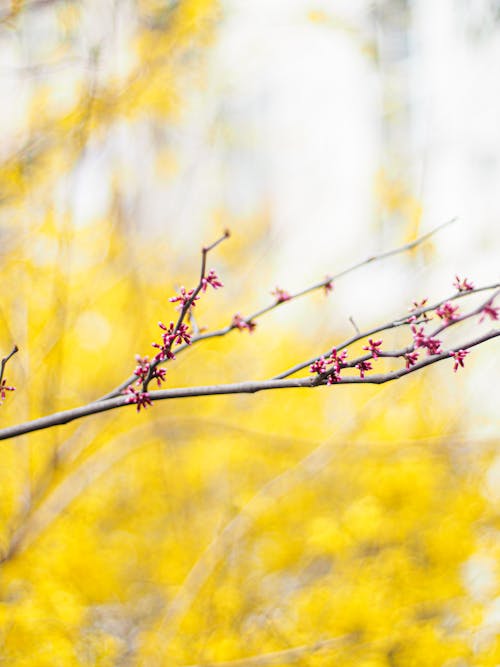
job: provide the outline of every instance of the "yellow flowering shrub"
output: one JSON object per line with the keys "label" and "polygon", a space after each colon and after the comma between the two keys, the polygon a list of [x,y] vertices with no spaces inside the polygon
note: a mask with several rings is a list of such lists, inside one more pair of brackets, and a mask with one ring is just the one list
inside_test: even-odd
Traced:
{"label": "yellow flowering shrub", "polygon": [[[395,666],[495,667],[500,661],[498,633],[498,516],[485,482],[496,452],[490,442],[463,446],[458,417],[446,402],[446,381],[431,379],[432,369],[424,377],[381,388],[344,387],[159,402],[138,415],[132,406],[0,443],[0,658],[4,665],[20,666],[211,665],[257,657],[234,665]],[[122,381],[134,367],[134,354],[148,350],[158,319],[168,319],[173,307],[167,300],[179,280],[197,280],[197,260],[180,262],[174,244],[154,243],[131,225],[122,207],[127,178],[116,166],[115,194],[103,215],[78,226],[71,208],[54,202],[58,184],[78,163],[90,139],[100,140],[123,122],[129,129],[142,121],[172,123],[179,113],[179,88],[189,55],[210,43],[219,9],[213,0],[169,2],[139,0],[133,4],[138,27],[131,37],[124,65],[77,83],[62,110],[44,87],[34,91],[26,116],[28,134],[42,139],[31,146],[20,141],[17,152],[0,164],[4,249],[0,255],[3,282],[0,341],[3,352],[15,341],[21,349],[5,370],[16,389],[1,408],[2,426],[94,400]],[[314,345],[314,332],[299,339],[276,320],[250,335],[243,330],[189,349],[168,367],[168,387],[270,376],[305,356]],[[225,325],[235,312],[234,298],[255,296],[234,287],[226,293],[210,293],[197,308],[201,324]],[[263,240],[266,214],[242,225],[255,233],[219,254],[224,281],[237,283],[239,261],[248,247]],[[78,31],[85,6],[65,4],[51,9],[65,35]],[[427,415],[430,384],[440,384],[443,404]],[[12,3],[10,21],[17,21],[23,3]],[[204,239],[195,239],[192,258]]]}

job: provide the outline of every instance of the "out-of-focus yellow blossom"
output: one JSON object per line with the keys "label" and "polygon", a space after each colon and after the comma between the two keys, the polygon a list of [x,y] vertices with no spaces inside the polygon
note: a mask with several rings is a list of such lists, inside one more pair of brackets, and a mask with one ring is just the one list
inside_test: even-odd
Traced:
{"label": "out-of-focus yellow blossom", "polygon": [[[382,389],[337,388],[162,402],[140,415],[125,409],[0,444],[0,659],[12,666],[162,665],[169,667],[223,661],[309,646],[300,660],[309,666],[380,667],[387,665],[494,667],[500,660],[494,613],[499,593],[498,572],[492,568],[489,583],[479,588],[474,578],[474,555],[482,562],[498,561],[498,516],[484,482],[495,448],[487,444],[466,447],[450,438],[427,439],[459,423],[454,410],[444,405],[429,414],[429,392],[447,389],[429,376]],[[167,300],[178,281],[197,280],[198,267],[181,261],[172,238],[153,245],[135,225],[128,197],[134,177],[121,162],[111,166],[109,200],[97,216],[78,223],[65,196],[74,193],[79,162],[89,141],[105,154],[106,137],[124,127],[160,133],[181,111],[183,77],[197,48],[210,42],[219,6],[212,0],[185,0],[174,3],[144,0],[132,4],[137,13],[124,58],[116,71],[95,52],[88,78],[75,80],[60,101],[44,80],[26,107],[26,126],[11,157],[0,164],[2,222],[0,344],[3,355],[14,339],[22,349],[7,369],[17,390],[1,408],[2,421],[7,425],[97,398],[131,374],[136,353],[150,353],[157,320],[176,313]],[[250,336],[243,331],[188,351],[167,368],[168,387],[271,376],[318,349],[314,333],[293,334],[273,320]],[[221,326],[232,320],[235,299],[256,303],[251,280],[240,289],[238,270],[246,254],[266,245],[270,212],[263,206],[261,213],[238,220],[250,235],[241,235],[221,261],[227,273],[228,290],[199,305],[200,325]],[[418,223],[420,212],[411,197],[396,184],[381,182],[382,204]],[[50,7],[65,36],[78,32],[85,5]],[[175,166],[175,157],[163,143],[152,161],[163,179]],[[215,210],[212,227],[227,226],[229,213]],[[317,651],[317,642],[338,637],[339,642]],[[12,3],[12,21],[23,4]],[[203,240],[193,238],[193,257]]]}

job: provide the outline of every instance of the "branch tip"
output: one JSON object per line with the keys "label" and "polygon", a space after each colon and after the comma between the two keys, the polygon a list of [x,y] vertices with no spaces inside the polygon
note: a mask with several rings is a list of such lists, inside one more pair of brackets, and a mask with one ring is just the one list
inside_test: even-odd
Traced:
{"label": "branch tip", "polygon": [[205,255],[212,250],[226,239],[230,237],[230,233],[228,229],[225,229],[222,236],[220,237],[215,241],[211,244],[202,248],[202,252],[203,256],[207,256]]}

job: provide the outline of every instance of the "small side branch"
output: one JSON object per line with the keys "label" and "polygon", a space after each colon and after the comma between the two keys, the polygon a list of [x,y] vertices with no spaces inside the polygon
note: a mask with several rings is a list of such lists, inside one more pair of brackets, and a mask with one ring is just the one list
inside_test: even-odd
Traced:
{"label": "small side branch", "polygon": [[0,383],[2,382],[4,374],[5,367],[8,362],[19,350],[18,346],[14,344],[14,346],[10,353],[6,356],[1,359],[0,364]]}

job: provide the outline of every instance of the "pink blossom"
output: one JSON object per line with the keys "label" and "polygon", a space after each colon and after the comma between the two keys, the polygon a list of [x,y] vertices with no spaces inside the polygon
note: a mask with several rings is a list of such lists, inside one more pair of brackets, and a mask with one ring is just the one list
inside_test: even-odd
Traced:
{"label": "pink blossom", "polygon": [[423,325],[417,329],[416,325],[412,324],[411,326],[411,330],[413,334],[413,338],[415,347],[422,347],[426,338]]}
{"label": "pink blossom", "polygon": [[163,322],[159,321],[158,325],[165,333],[162,334],[162,339],[164,346],[171,346],[175,339],[175,324],[171,321],[168,328]]}
{"label": "pink blossom", "polygon": [[464,367],[464,361],[465,357],[469,354],[469,351],[461,349],[459,350],[450,352],[450,356],[454,356],[453,357],[455,361],[453,369],[455,373],[459,367]]}
{"label": "pink blossom", "polygon": [[254,321],[250,320],[246,320],[237,312],[233,317],[231,324],[231,327],[237,328],[241,331],[243,330],[247,330],[252,334],[257,325]]}
{"label": "pink blossom", "polygon": [[3,379],[0,384],[0,404],[2,404],[5,400],[7,391],[15,391],[15,387],[6,384],[6,379]]}
{"label": "pink blossom", "polygon": [[326,360],[327,364],[333,364],[335,367],[335,372],[339,373],[342,368],[346,366],[345,361],[347,358],[348,354],[346,350],[344,350],[339,354],[336,348],[333,348],[330,355]]}
{"label": "pink blossom", "polygon": [[213,269],[209,271],[207,276],[202,278],[201,283],[201,288],[203,292],[206,292],[208,285],[212,286],[215,289],[221,288],[224,286],[217,275]]}
{"label": "pink blossom", "polygon": [[162,335],[162,344],[152,343],[152,346],[159,350],[154,359],[157,363],[167,359],[171,360],[175,359],[175,354],[173,353],[171,348],[174,343],[180,344],[184,341],[187,345],[191,344],[191,336],[188,325],[182,323],[176,327],[172,321],[168,327],[160,321],[158,325],[164,332]]}
{"label": "pink blossom", "polygon": [[372,370],[372,363],[368,361],[362,361],[356,364],[356,368],[360,371],[360,375],[361,379],[364,379],[365,375],[365,371]]}
{"label": "pink blossom", "polygon": [[459,308],[448,301],[436,309],[436,313],[439,317],[447,322],[451,322],[458,319],[458,312]]}
{"label": "pink blossom", "polygon": [[176,344],[180,344],[184,341],[187,345],[191,344],[191,335],[189,332],[189,328],[187,324],[181,323],[176,330],[174,336]]}
{"label": "pink blossom", "polygon": [[320,374],[325,372],[327,369],[326,362],[323,356],[321,356],[321,357],[310,365],[310,372],[312,373],[316,373]]}
{"label": "pink blossom", "polygon": [[180,294],[174,297],[168,298],[171,303],[180,302],[180,308],[184,308],[188,302],[191,305],[189,306],[195,308],[195,301],[199,300],[200,296],[194,296],[195,289],[192,289],[187,292],[183,285],[180,289]]}
{"label": "pink blossom", "polygon": [[142,407],[146,408],[148,405],[152,405],[152,402],[148,393],[148,392],[139,391],[132,386],[128,386],[124,391],[123,394],[126,395],[126,403],[133,403],[137,405],[137,412],[139,412]]}
{"label": "pink blossom", "polygon": [[438,354],[442,351],[441,349],[442,341],[436,338],[434,338],[430,337],[426,337],[422,343],[421,347],[425,347],[427,349],[428,355],[434,355]]}
{"label": "pink blossom", "polygon": [[156,379],[156,381],[159,388],[166,379],[166,369],[162,368],[155,368],[152,374],[151,380],[152,379]]}
{"label": "pink blossom", "polygon": [[282,303],[291,299],[292,298],[290,294],[285,290],[281,288],[277,287],[276,287],[274,291],[271,292],[271,296],[272,295],[276,297],[276,303]]}
{"label": "pink blossom", "polygon": [[380,345],[381,345],[383,341],[381,340],[374,341],[373,339],[369,338],[368,343],[369,341],[369,345],[362,348],[364,350],[370,351],[372,354],[373,359],[377,359],[379,355],[380,350],[378,349]]}
{"label": "pink blossom", "polygon": [[439,339],[426,336],[423,326],[418,328],[414,325],[412,325],[411,328],[413,334],[414,346],[418,348],[423,347],[427,349],[429,355],[439,354],[441,351],[441,342]]}
{"label": "pink blossom", "polygon": [[141,384],[145,381],[149,374],[150,370],[150,366],[149,357],[141,357],[140,355],[136,355],[136,360],[138,364],[134,370],[134,375],[138,377],[137,384]]}
{"label": "pink blossom", "polygon": [[327,295],[334,290],[334,284],[333,279],[327,276],[323,285],[323,288],[326,296]]}
{"label": "pink blossom", "polygon": [[458,275],[455,276],[455,281],[452,285],[460,292],[472,291],[474,289],[474,285],[470,280],[469,282],[468,278],[460,279]]}
{"label": "pink blossom", "polygon": [[499,318],[500,308],[493,306],[492,301],[484,306],[481,311],[481,316],[479,320],[479,323],[483,322],[488,316],[492,320],[498,320]]}
{"label": "pink blossom", "polygon": [[161,362],[167,360],[175,360],[175,354],[171,351],[170,344],[166,345],[161,345],[155,342],[151,345],[160,350],[154,357],[155,362]]}
{"label": "pink blossom", "polygon": [[[147,379],[156,379],[158,386],[161,386],[161,383],[165,381],[166,377],[166,370],[162,368],[157,368],[151,369],[151,364],[148,357],[141,357],[137,354],[136,359],[138,364],[134,371],[134,375],[136,375],[138,379],[136,382],[137,385],[142,385]],[[149,376],[151,372],[151,378]]]}
{"label": "pink blossom", "polygon": [[334,371],[330,372],[327,378],[327,385],[331,385],[335,383],[337,383],[341,381],[341,377],[339,373],[337,371],[333,370]]}
{"label": "pink blossom", "polygon": [[188,333],[189,329],[188,325],[182,323],[176,328],[173,322],[171,322],[168,328],[160,321],[158,325],[165,333],[162,334],[162,338],[164,346],[171,346],[175,342],[180,345],[183,341],[187,344],[191,344],[191,334]]}
{"label": "pink blossom", "polygon": [[158,326],[163,330],[162,339],[162,344],[152,343],[152,346],[159,350],[154,359],[157,363],[168,359],[171,360],[175,359],[175,354],[170,350],[173,344],[177,335],[174,323],[170,322],[168,328],[163,322],[159,321]]}
{"label": "pink blossom", "polygon": [[408,369],[417,363],[419,357],[419,353],[417,351],[413,351],[405,354],[404,357],[406,361],[406,369]]}

